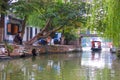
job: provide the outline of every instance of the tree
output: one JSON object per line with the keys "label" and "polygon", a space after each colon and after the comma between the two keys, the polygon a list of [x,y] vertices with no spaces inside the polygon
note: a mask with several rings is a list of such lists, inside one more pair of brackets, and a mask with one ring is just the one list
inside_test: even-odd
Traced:
{"label": "tree", "polygon": [[105,2],[107,5],[106,4],[107,8],[105,8],[107,13],[106,16],[105,21],[107,24],[107,26],[105,30],[105,35],[110,39],[113,41],[114,45],[119,46],[120,46],[120,31],[119,33],[120,27],[120,17],[119,19],[120,15],[120,8],[118,7],[120,7],[119,3],[120,5],[120,0],[116,0],[114,1],[108,0],[110,1],[105,0]]}
{"label": "tree", "polygon": [[92,4],[91,9],[90,13],[91,12],[90,20],[89,18],[88,22],[88,26],[92,29],[97,29],[95,30],[99,32],[97,33],[101,33],[102,32],[104,36],[105,37],[112,40],[115,45],[118,46],[120,45],[120,32],[119,34],[120,26],[120,18],[117,17],[120,17],[119,12],[120,14],[120,8],[118,7],[120,7],[119,3],[120,5],[120,0],[114,0],[116,1],[108,0],[95,0],[90,4]]}
{"label": "tree", "polygon": [[27,25],[27,21],[30,14],[31,15],[32,12],[36,11],[38,11],[36,10],[40,8],[39,4],[40,2],[36,0],[18,0],[17,2],[13,3],[12,4],[10,7],[12,10],[11,11],[14,15],[15,13],[16,18],[19,18],[23,20],[22,23],[23,21],[22,26],[22,32],[21,30],[22,34],[22,38],[23,37],[26,25]]}
{"label": "tree", "polygon": [[0,41],[3,41],[3,36],[4,32],[3,34],[4,28],[5,24],[4,26],[5,21],[4,23],[5,19],[5,16],[10,13],[15,14],[16,14],[16,18],[20,18],[23,19],[22,28],[22,37],[24,34],[24,32],[26,24],[27,19],[30,14],[34,9],[35,12],[36,8],[36,5],[38,9],[39,7],[38,6],[39,4],[37,3],[41,1],[35,0],[18,0],[17,2],[13,2],[13,0],[0,0],[0,16],[1,14],[0,23],[0,29],[1,27],[0,31],[1,29],[0,33],[1,31],[0,35],[1,39],[0,37],[1,40]]}
{"label": "tree", "polygon": [[[24,18],[22,17],[24,20],[23,20],[23,26],[22,26],[23,28],[22,28],[22,31],[24,34],[25,24],[26,24],[27,16],[26,15],[28,15],[26,11],[28,10],[28,7],[32,10],[33,8],[30,8],[30,6],[31,4],[28,4],[28,5],[25,2],[27,2],[27,0],[19,0],[19,1],[15,2],[14,3],[12,2],[13,0],[2,0],[0,1],[0,14],[1,14],[1,18],[0,18],[0,29],[1,31],[0,31],[1,33],[0,33],[0,36],[1,38],[0,38],[1,40],[0,41],[3,41],[4,27],[5,27],[5,16],[10,13],[13,13],[11,12],[12,10],[10,10],[15,8],[18,9],[19,12],[17,13],[22,14],[19,17],[22,15],[22,16],[24,16]],[[24,12],[26,12],[26,14],[22,12],[19,11],[23,10]],[[16,5],[17,5],[17,8],[16,8]],[[18,6],[19,6],[19,9],[18,9]],[[15,12],[15,10],[13,10]],[[26,11],[24,11],[25,9]],[[28,0],[29,1],[29,0]],[[23,14],[22,13],[23,13]],[[23,34],[22,35],[23,35]]]}
{"label": "tree", "polygon": [[87,16],[88,14],[89,19],[88,20],[88,26],[87,24],[88,28],[89,28],[94,31],[94,30],[98,32],[99,34],[100,32],[104,33],[106,25],[105,27],[105,24],[107,24],[103,22],[106,15],[105,10],[105,6],[102,5],[104,5],[102,1],[103,0],[94,0],[94,1],[90,3],[90,11],[89,9]]}
{"label": "tree", "polygon": [[[19,18],[23,20],[22,27],[22,37],[23,37],[26,25],[27,25],[27,21],[30,15],[33,15],[33,12],[36,12],[34,11],[39,12],[38,9],[40,9],[44,3],[42,2],[47,2],[48,3],[51,1],[49,0],[19,0],[16,2],[11,4],[13,5],[10,6],[12,13],[16,15],[16,18]],[[51,0],[53,1],[55,0]]]}
{"label": "tree", "polygon": [[3,36],[4,32],[3,34],[4,30],[4,26],[5,20],[6,11],[8,10],[9,0],[4,0],[0,1],[0,12],[1,16],[0,21],[0,33],[1,31],[0,35],[1,39],[0,37],[0,42],[4,41],[3,40]]}
{"label": "tree", "polygon": [[[72,29],[75,28],[80,28],[81,24],[86,22],[85,21],[85,20],[83,16],[81,16],[85,13],[84,10],[82,12],[82,9],[86,9],[84,8],[85,4],[86,3],[80,2],[82,3],[69,3],[71,2],[64,3],[56,2],[52,2],[46,3],[45,1],[45,3],[41,5],[44,6],[40,8],[39,11],[36,12],[35,10],[33,13],[33,15],[30,15],[28,21],[28,23],[29,25],[38,26],[41,28],[41,31],[32,39],[28,42],[28,44],[32,44],[34,42],[38,39],[41,38],[45,38],[49,36],[53,33],[59,30],[63,29],[63,30],[67,29],[67,27]],[[84,6],[82,5],[80,4],[84,4]]]}

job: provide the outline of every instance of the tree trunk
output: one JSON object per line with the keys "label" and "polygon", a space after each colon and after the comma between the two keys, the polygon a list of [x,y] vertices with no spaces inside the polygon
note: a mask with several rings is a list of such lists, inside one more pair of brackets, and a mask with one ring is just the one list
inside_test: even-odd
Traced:
{"label": "tree trunk", "polygon": [[8,52],[8,56],[10,56],[10,52],[8,48],[7,50]]}
{"label": "tree trunk", "polygon": [[3,14],[1,14],[0,27],[0,42],[3,42],[4,32],[5,20],[5,15]]}
{"label": "tree trunk", "polygon": [[22,32],[21,30],[22,34],[21,33],[22,38],[23,38],[25,31],[26,24],[27,18],[27,16],[25,16],[25,18],[22,23]]}
{"label": "tree trunk", "polygon": [[[32,44],[40,38],[48,38],[46,37],[50,36],[50,34],[59,30],[63,27],[62,26],[57,28],[56,28],[52,30],[46,32],[46,30],[40,32],[34,36],[31,40],[26,43],[26,44],[30,44],[31,45]],[[43,34],[46,33],[45,35]],[[48,27],[49,27],[49,26],[48,25]],[[46,29],[47,29],[47,28],[46,27]]]}
{"label": "tree trunk", "polygon": [[1,14],[0,27],[0,42],[3,42],[4,37],[4,33],[5,21],[5,13],[9,4],[8,3],[9,0],[2,0],[4,1],[0,3],[3,3],[1,5],[1,9],[0,7],[1,11],[0,14]]}
{"label": "tree trunk", "polygon": [[29,40],[26,44],[32,44],[36,41],[39,39],[37,38],[44,37],[43,34],[44,34],[46,30],[49,26],[51,20],[50,17],[47,21],[46,25],[45,26],[41,31],[42,32],[40,32],[33,37],[33,38]]}
{"label": "tree trunk", "polygon": [[[30,40],[25,44],[27,44],[31,45],[32,44],[40,38],[48,38],[46,37],[50,36],[50,34],[59,30],[63,27],[62,26],[55,28],[51,29],[53,30],[48,30],[48,29],[50,26],[52,19],[50,17],[47,21],[47,22],[44,28],[37,34]],[[44,35],[44,33],[45,33],[45,34]]]}
{"label": "tree trunk", "polygon": [[25,44],[27,44],[31,45],[32,44],[40,38],[45,38],[49,35],[42,35],[44,34],[40,32],[37,34],[31,39]]}

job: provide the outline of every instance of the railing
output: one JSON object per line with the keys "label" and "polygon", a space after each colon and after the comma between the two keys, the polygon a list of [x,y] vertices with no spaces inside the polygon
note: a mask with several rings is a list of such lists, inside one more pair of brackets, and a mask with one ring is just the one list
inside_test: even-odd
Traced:
{"label": "railing", "polygon": [[85,37],[98,37],[98,34],[80,34],[80,36]]}

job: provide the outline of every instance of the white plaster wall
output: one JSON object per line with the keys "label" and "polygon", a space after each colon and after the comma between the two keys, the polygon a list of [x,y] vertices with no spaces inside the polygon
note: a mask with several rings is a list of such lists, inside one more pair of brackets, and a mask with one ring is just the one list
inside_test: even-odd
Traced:
{"label": "white plaster wall", "polygon": [[4,39],[9,41],[12,42],[13,42],[14,36],[15,35],[8,35],[7,33],[7,29],[8,17],[6,15],[5,19],[5,23],[4,32]]}
{"label": "white plaster wall", "polygon": [[23,41],[26,41],[27,39],[27,29],[25,27],[25,32],[23,37]]}
{"label": "white plaster wall", "polygon": [[[8,35],[7,32],[7,26],[8,20],[9,22],[7,15],[5,18],[5,22],[4,35],[4,39],[10,42],[13,42],[13,40],[15,36],[16,35]],[[29,41],[30,39],[30,26],[28,29],[28,35],[27,32],[27,28],[26,26],[25,31],[23,38],[23,41],[27,41],[27,34],[28,36]],[[35,30],[36,28],[34,26],[32,29],[32,36],[33,38],[36,34],[35,35]],[[39,33],[40,30],[41,29],[37,28],[37,33]]]}
{"label": "white plaster wall", "polygon": [[36,36],[35,35],[35,27],[33,27],[32,32],[32,37]]}

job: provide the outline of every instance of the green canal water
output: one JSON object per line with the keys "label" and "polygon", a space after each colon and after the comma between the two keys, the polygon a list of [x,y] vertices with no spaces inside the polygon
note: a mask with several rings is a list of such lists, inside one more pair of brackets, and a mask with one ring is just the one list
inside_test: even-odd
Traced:
{"label": "green canal water", "polygon": [[0,61],[0,80],[120,80],[120,61],[116,59],[115,55],[105,51],[100,53],[91,53],[91,51],[82,51],[84,52],[74,53],[54,54],[48,54],[42,55],[35,57],[30,57],[17,59]]}

